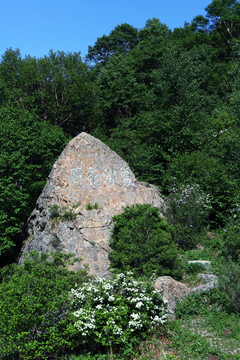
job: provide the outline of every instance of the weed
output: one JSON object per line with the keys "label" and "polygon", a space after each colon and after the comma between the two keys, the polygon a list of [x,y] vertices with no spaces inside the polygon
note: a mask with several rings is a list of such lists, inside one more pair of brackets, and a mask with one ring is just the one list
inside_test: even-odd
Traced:
{"label": "weed", "polygon": [[58,205],[56,204],[54,204],[50,209],[50,219],[55,219],[60,217],[61,216],[60,213],[60,209]]}
{"label": "weed", "polygon": [[228,261],[222,261],[221,265],[219,265],[219,276],[218,280],[219,286],[219,290],[222,294],[222,304],[228,312],[233,312],[240,313],[240,264],[234,263],[229,256]]}
{"label": "weed", "polygon": [[50,242],[50,245],[52,245],[54,249],[59,249],[60,244],[61,242],[57,235],[54,235],[54,236]]}
{"label": "weed", "polygon": [[80,206],[81,204],[80,200],[79,202],[78,202],[71,207],[76,208]]}
{"label": "weed", "polygon": [[207,248],[202,249],[204,250],[191,249],[193,250],[187,250],[184,254],[184,255],[189,261],[194,260],[212,260],[213,255],[211,250]]}
{"label": "weed", "polygon": [[59,207],[59,206],[55,204],[50,209],[50,219],[57,221],[57,222],[61,220],[73,220],[76,218],[77,214],[73,213],[72,209],[68,209],[68,208],[64,206],[65,207]]}
{"label": "weed", "polygon": [[101,209],[98,203],[90,204],[92,203],[87,203],[86,206],[86,210],[94,210],[95,209],[96,210]]}
{"label": "weed", "polygon": [[74,220],[76,218],[77,214],[73,213],[72,210],[65,210],[62,216],[62,219],[67,220]]}

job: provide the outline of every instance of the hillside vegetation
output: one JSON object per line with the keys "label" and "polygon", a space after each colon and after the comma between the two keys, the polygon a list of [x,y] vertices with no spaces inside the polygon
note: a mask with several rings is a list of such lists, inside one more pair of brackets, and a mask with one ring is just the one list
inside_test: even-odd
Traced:
{"label": "hillside vegetation", "polygon": [[[154,355],[167,359],[237,359],[239,335],[240,212],[240,2],[236,0],[213,0],[206,8],[206,16],[199,15],[183,27],[171,30],[156,18],[148,19],[144,28],[138,29],[128,24],[117,25],[110,33],[97,39],[94,46],[89,46],[88,56],[83,60],[80,53],[51,52],[42,58],[27,56],[23,58],[19,49],[7,49],[0,60],[0,151],[0,308],[6,318],[0,324],[0,359],[38,359],[59,358],[63,355],[81,360],[116,358],[154,359]],[[151,340],[143,335],[144,343],[140,344],[139,328],[130,336],[129,329],[124,322],[130,308],[119,289],[118,303],[124,314],[122,318],[126,338],[130,342],[120,350],[110,322],[111,336],[98,323],[99,341],[95,341],[93,354],[88,354],[91,347],[77,332],[68,293],[76,281],[80,287],[88,277],[84,271],[78,274],[68,273],[65,264],[71,260],[57,257],[51,261],[46,257],[35,254],[35,266],[30,260],[20,267],[15,265],[26,233],[26,222],[44,185],[54,162],[69,141],[83,130],[103,141],[127,161],[138,180],[154,184],[159,188],[168,205],[162,220],[156,209],[127,208],[123,216],[116,219],[112,240],[112,263],[116,273],[129,270],[147,280],[145,294],[153,291],[148,282],[155,271],[158,275],[174,274],[189,285],[196,281],[196,273],[186,265],[188,260],[203,258],[212,261],[214,273],[219,275],[220,290],[187,301],[178,307],[176,321],[168,327],[164,324]],[[222,339],[218,347],[205,341],[207,332],[216,338],[230,337],[233,345],[228,345]],[[204,323],[206,327],[200,342],[198,332],[189,335],[186,329]],[[138,259],[130,259],[128,248],[123,246],[125,237]],[[8,319],[12,319],[7,338],[3,336]],[[49,266],[50,278],[45,279],[42,266]],[[42,273],[39,289],[35,286],[38,272]],[[33,313],[38,313],[38,324],[32,324]],[[135,235],[145,252],[137,248]],[[232,346],[236,353],[224,351]],[[30,312],[24,317],[26,303]],[[42,301],[36,303],[38,291]],[[85,308],[89,316],[92,308]],[[183,344],[188,344],[189,354]],[[153,348],[155,354],[148,357]],[[213,318],[220,327],[214,326]],[[52,314],[57,314],[58,322]],[[63,302],[64,312],[60,311]],[[54,285],[56,277],[60,280]]]}

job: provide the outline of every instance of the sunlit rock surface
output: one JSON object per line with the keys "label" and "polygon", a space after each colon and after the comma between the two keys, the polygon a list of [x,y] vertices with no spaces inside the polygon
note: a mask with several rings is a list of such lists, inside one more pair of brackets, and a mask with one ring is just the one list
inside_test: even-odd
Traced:
{"label": "sunlit rock surface", "polygon": [[[133,173],[125,161],[101,141],[85,133],[81,133],[73,139],[69,143],[53,166],[47,182],[28,221],[28,232],[29,236],[22,250],[20,264],[23,260],[23,256],[31,250],[44,251],[56,250],[74,254],[83,260],[76,263],[76,268],[82,268],[84,264],[88,265],[92,275],[107,276],[109,267],[108,254],[110,250],[108,243],[111,233],[111,222],[112,216],[121,213],[127,205],[137,204],[150,204],[159,208],[164,205],[158,190],[155,186],[137,181]],[[61,216],[56,216],[58,211]]]}

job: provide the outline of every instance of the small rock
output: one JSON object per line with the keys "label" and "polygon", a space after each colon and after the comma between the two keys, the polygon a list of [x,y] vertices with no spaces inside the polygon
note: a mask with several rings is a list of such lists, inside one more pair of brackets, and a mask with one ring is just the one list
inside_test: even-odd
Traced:
{"label": "small rock", "polygon": [[213,274],[205,274],[201,273],[197,275],[197,278],[201,279],[202,281],[206,283],[214,281],[217,282],[217,276]]}
{"label": "small rock", "polygon": [[190,290],[191,293],[195,293],[200,294],[200,293],[208,291],[214,288],[215,287],[217,287],[217,283],[216,281],[213,281],[206,283],[202,285],[200,285],[191,289]]}
{"label": "small rock", "polygon": [[176,300],[182,301],[188,294],[189,293],[189,289],[183,284],[182,283],[175,280],[169,276],[163,276],[158,278],[157,278],[154,284],[155,288],[163,292],[164,299],[165,298],[168,302],[168,307],[171,314],[173,314],[176,307]]}

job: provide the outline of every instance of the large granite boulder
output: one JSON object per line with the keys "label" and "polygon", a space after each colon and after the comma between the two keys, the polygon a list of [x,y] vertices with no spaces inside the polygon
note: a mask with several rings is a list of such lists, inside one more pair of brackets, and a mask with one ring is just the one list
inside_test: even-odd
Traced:
{"label": "large granite boulder", "polygon": [[113,151],[99,140],[85,133],[81,133],[69,143],[53,166],[47,182],[28,221],[28,237],[22,250],[19,263],[23,262],[24,254],[31,250],[44,251],[62,251],[75,254],[75,256],[82,259],[76,265],[77,269],[85,264],[89,265],[91,275],[107,276],[109,265],[108,254],[110,250],[108,243],[111,233],[111,220],[113,216],[122,212],[125,207],[136,203],[147,204],[161,208],[164,205],[157,188],[152,185],[137,181],[127,163]]}

